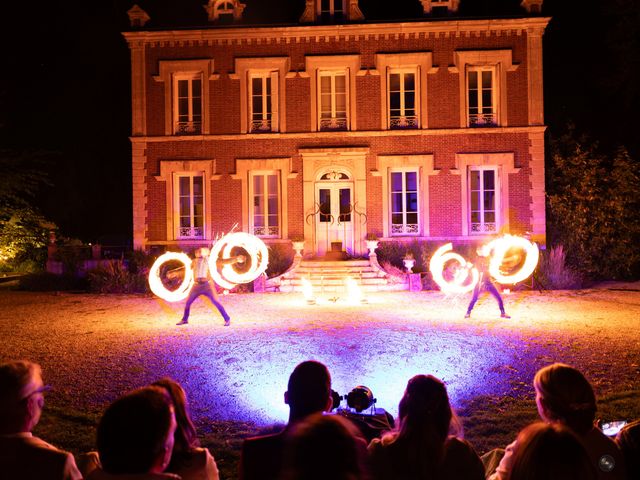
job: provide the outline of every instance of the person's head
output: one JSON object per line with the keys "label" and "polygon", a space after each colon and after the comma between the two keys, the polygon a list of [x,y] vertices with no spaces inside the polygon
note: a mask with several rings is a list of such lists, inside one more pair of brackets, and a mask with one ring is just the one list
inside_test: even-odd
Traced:
{"label": "person's head", "polygon": [[31,432],[38,422],[44,405],[44,398],[43,394],[46,389],[42,379],[41,368],[38,364],[24,360],[0,364],[0,433],[10,433]]}
{"label": "person's head", "polygon": [[151,384],[160,387],[166,390],[172,401],[174,409],[177,426],[174,437],[175,438],[174,453],[181,452],[186,452],[199,445],[195,428],[189,414],[185,391],[180,384],[170,378],[164,378]]}
{"label": "person's head", "polygon": [[486,257],[490,254],[490,248],[486,245],[479,245],[476,249],[477,256]]}
{"label": "person's head", "polygon": [[202,247],[195,250],[195,256],[198,257],[205,257],[209,256],[210,252],[208,248],[204,247]]}
{"label": "person's head", "polygon": [[627,470],[628,478],[640,478],[640,420],[636,420],[623,428],[616,437],[615,441],[622,452],[625,460]]}
{"label": "person's head", "polygon": [[559,422],[567,426],[579,435],[583,435],[593,428],[596,410],[596,399],[591,385],[579,371],[565,364],[555,363],[539,370],[534,377],[534,386],[536,393],[536,401],[541,418],[548,422]]}
{"label": "person's head", "polygon": [[568,428],[560,424],[547,424],[540,422],[528,426],[520,432],[517,439],[510,476],[510,480],[589,480],[596,479],[596,473],[587,452],[575,434]]}
{"label": "person's head", "polygon": [[437,378],[431,375],[416,375],[410,379],[400,402],[399,407],[400,431],[406,433],[425,430],[432,432],[443,444],[451,430],[451,424],[458,428],[458,420],[451,408],[445,384]]}
{"label": "person's head", "polygon": [[100,420],[97,431],[97,446],[103,470],[111,474],[128,474],[159,473],[164,471],[170,460],[173,447],[176,424],[171,400],[165,390],[159,387],[150,386],[136,390],[118,399],[109,406]]}
{"label": "person's head", "polygon": [[285,474],[284,478],[288,480],[314,480],[318,479],[347,480],[354,480],[363,478],[365,471],[366,444],[359,431],[355,425],[344,417],[337,415],[325,415],[320,412],[309,416],[294,426],[291,430],[285,452],[284,469]]}
{"label": "person's head", "polygon": [[330,410],[332,401],[331,394],[331,378],[327,368],[324,364],[316,361],[305,361],[296,366],[289,378],[288,384],[288,388],[284,395],[285,403],[289,405],[290,411],[289,421],[295,421],[303,418],[310,414]]}

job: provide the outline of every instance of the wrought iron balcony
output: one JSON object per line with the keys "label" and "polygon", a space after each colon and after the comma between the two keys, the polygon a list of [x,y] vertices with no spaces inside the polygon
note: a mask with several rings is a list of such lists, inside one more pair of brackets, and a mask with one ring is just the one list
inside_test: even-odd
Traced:
{"label": "wrought iron balcony", "polygon": [[418,122],[417,116],[413,115],[414,116],[391,116],[390,121],[390,129],[414,129],[419,127]]}
{"label": "wrought iron balcony", "polygon": [[497,115],[494,113],[485,113],[483,114],[469,114],[469,127],[493,127],[497,126]]}
{"label": "wrought iron balcony", "polygon": [[261,119],[259,120],[253,120],[251,123],[251,133],[266,133],[272,131],[272,124],[271,119]]}
{"label": "wrought iron balcony", "polygon": [[320,118],[320,131],[347,131],[347,118]]}
{"label": "wrought iron balcony", "polygon": [[203,238],[204,234],[204,231],[202,227],[180,227],[179,232],[179,238]]}
{"label": "wrought iron balcony", "polygon": [[497,223],[471,223],[471,234],[496,233],[497,231]]}
{"label": "wrought iron balcony", "polygon": [[202,122],[198,121],[192,121],[190,122],[177,122],[175,132],[178,135],[189,135],[198,134],[202,133]]}
{"label": "wrought iron balcony", "polygon": [[253,226],[253,235],[261,237],[279,237],[280,234],[278,226]]}
{"label": "wrought iron balcony", "polygon": [[392,224],[391,227],[391,235],[414,234],[419,234],[419,224]]}

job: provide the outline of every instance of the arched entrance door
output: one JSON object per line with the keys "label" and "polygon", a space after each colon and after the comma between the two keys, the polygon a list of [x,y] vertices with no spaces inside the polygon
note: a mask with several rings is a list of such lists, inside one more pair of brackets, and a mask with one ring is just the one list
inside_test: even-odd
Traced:
{"label": "arched entrance door", "polygon": [[346,252],[353,255],[354,238],[353,205],[353,181],[347,172],[341,171],[331,171],[321,175],[316,182],[315,189],[315,200],[318,212],[315,216],[315,227],[316,249],[317,254],[321,256],[329,252]]}

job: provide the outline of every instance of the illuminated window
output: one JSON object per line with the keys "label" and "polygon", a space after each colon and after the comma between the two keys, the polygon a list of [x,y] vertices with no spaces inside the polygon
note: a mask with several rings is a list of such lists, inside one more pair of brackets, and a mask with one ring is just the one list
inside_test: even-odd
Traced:
{"label": "illuminated window", "polygon": [[389,182],[391,225],[390,233],[393,235],[416,235],[420,232],[418,207],[419,199],[418,170],[407,170],[405,171],[391,171]]}
{"label": "illuminated window", "polygon": [[320,17],[322,21],[332,21],[330,20],[338,21],[344,18],[344,0],[320,0]]}
{"label": "illuminated window", "polygon": [[277,118],[277,98],[278,72],[264,72],[262,73],[251,73],[249,82],[250,110],[250,126],[249,131],[254,133],[278,131]]}
{"label": "illuminated window", "polygon": [[176,238],[181,239],[191,238],[192,239],[201,239],[205,238],[204,220],[205,216],[204,207],[204,175],[201,173],[195,174],[175,174],[175,207],[174,211],[177,212],[177,233]]}
{"label": "illuminated window", "polygon": [[496,233],[499,227],[497,219],[499,193],[497,179],[497,167],[491,166],[474,167],[469,167],[468,180],[469,191],[468,195],[469,203],[469,234],[479,234]]}
{"label": "illuminated window", "polygon": [[407,70],[389,69],[388,78],[388,93],[389,125],[389,129],[419,128],[419,124],[416,99],[418,98],[416,80],[416,73],[415,69]]}
{"label": "illuminated window", "polygon": [[467,70],[467,96],[468,118],[468,125],[471,127],[494,126],[498,125],[496,102],[495,75],[495,67],[487,66],[480,67],[474,66],[469,66]]}
{"label": "illuminated window", "polygon": [[318,96],[319,130],[348,130],[347,94],[347,73],[344,71],[318,71]]}
{"label": "illuminated window", "polygon": [[252,199],[250,216],[251,220],[251,230],[254,235],[261,237],[265,237],[280,238],[280,198],[279,177],[278,172],[252,172],[250,183],[250,198]]}
{"label": "illuminated window", "polygon": [[174,77],[174,106],[173,110],[174,126],[174,133],[179,135],[182,134],[197,134],[202,133],[202,76],[200,72],[189,74],[176,74]]}

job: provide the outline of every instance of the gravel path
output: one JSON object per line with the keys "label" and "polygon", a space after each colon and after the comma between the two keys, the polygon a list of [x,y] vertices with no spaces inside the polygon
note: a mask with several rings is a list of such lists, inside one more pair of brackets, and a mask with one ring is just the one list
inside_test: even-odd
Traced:
{"label": "gravel path", "polygon": [[35,293],[0,291],[0,360],[27,358],[42,364],[46,382],[55,386],[48,401],[57,406],[67,405],[86,411],[98,411],[120,394],[169,374],[186,386],[195,419],[238,420],[265,424],[286,419],[287,409],[282,396],[290,371],[302,360],[315,358],[329,365],[335,390],[344,395],[359,383],[371,387],[380,406],[394,414],[407,379],[417,373],[431,373],[446,380],[454,405],[481,395],[531,395],[531,377],[540,366],[559,360],[582,369],[601,395],[621,389],[640,389],[640,284],[630,284],[567,292],[517,292],[504,297],[511,320],[498,318],[496,305],[491,297],[481,297],[470,321],[462,318],[468,297],[446,297],[438,292],[398,292],[370,295],[368,305],[350,305],[344,298],[333,302],[323,298],[319,305],[307,306],[299,294],[259,294],[229,295],[222,300],[232,317],[232,327],[223,327],[221,317],[204,301],[195,302],[190,325],[177,328],[183,304],[170,304],[150,296]]}

